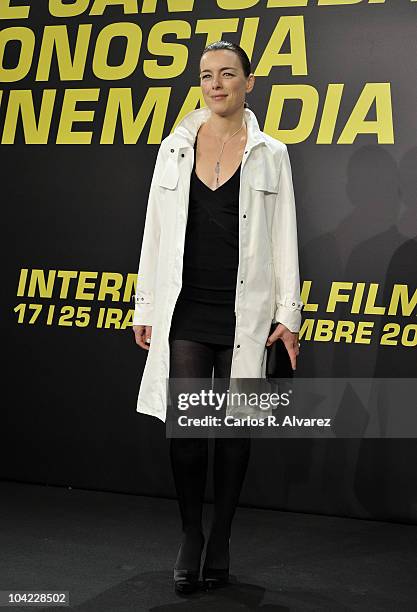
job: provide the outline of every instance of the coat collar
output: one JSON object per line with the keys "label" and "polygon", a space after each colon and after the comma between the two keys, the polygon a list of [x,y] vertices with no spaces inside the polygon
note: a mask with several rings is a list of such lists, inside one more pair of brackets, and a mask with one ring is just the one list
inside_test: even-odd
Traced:
{"label": "coat collar", "polygon": [[[196,137],[198,130],[202,123],[206,122],[212,113],[208,107],[203,107],[192,111],[185,115],[175,128],[170,137],[170,144],[176,145],[178,148],[185,147],[193,147],[195,142]],[[249,150],[260,143],[268,146],[272,150],[271,146],[267,139],[265,134],[261,131],[255,114],[249,108],[244,108],[244,118],[247,129],[247,138],[246,149]]]}

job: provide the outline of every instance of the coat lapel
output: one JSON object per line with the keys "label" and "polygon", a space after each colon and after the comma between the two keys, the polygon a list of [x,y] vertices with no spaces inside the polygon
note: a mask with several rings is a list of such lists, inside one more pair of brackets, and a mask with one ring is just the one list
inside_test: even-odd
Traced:
{"label": "coat lapel", "polygon": [[[244,112],[244,117],[247,127],[247,140],[244,157],[242,161],[242,170],[248,158],[251,159],[251,151],[261,145],[265,150],[258,156],[259,162],[255,159],[250,163],[251,169],[249,183],[254,189],[269,192],[277,192],[279,178],[276,166],[276,160],[273,149],[266,136],[260,129],[256,116],[251,110],[246,108]],[[176,189],[179,178],[179,157],[182,150],[188,148],[194,148],[195,139],[199,128],[210,116],[211,112],[206,106],[192,111],[183,117],[167,140],[167,145],[173,154],[169,155],[165,167],[158,180],[158,185],[172,190]]]}

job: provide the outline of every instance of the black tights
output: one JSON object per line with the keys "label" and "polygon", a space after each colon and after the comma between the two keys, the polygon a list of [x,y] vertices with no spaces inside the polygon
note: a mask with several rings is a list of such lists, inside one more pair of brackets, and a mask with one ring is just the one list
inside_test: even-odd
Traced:
{"label": "black tights", "polygon": [[[191,569],[197,566],[201,549],[203,544],[202,513],[208,462],[208,438],[170,438],[170,440],[170,457],[182,523],[183,536],[175,565],[176,569]],[[214,490],[214,509],[207,546],[205,565],[211,568],[224,568],[229,566],[229,541],[232,523],[247,468],[250,452],[250,438],[234,437],[236,438],[216,438],[214,442],[214,463],[213,468]],[[170,340],[170,378],[200,378],[211,379],[214,370],[214,378],[229,379],[233,347],[216,344],[186,340]]]}

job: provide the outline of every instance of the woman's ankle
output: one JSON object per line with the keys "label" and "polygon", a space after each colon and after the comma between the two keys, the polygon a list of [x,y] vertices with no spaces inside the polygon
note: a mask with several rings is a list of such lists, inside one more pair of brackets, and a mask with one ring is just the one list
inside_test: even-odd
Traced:
{"label": "woman's ankle", "polygon": [[230,534],[226,533],[218,534],[220,533],[211,533],[207,543],[207,546],[205,562],[205,566],[211,568],[225,568],[229,567],[230,559]]}
{"label": "woman's ankle", "polygon": [[188,529],[183,532],[180,546],[175,564],[175,569],[192,569],[199,566],[202,550],[204,543],[204,535],[200,529]]}

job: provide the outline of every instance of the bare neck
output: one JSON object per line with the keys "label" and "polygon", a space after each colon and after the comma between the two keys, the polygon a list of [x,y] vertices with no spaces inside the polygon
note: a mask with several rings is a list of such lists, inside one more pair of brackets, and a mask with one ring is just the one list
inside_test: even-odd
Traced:
{"label": "bare neck", "polygon": [[[205,125],[209,128],[210,132],[215,134],[219,140],[223,142],[229,139],[238,129],[242,127],[242,123],[244,123],[244,111],[240,109],[233,114],[225,117],[213,112],[211,114]],[[242,130],[243,134],[245,129],[243,126]]]}

